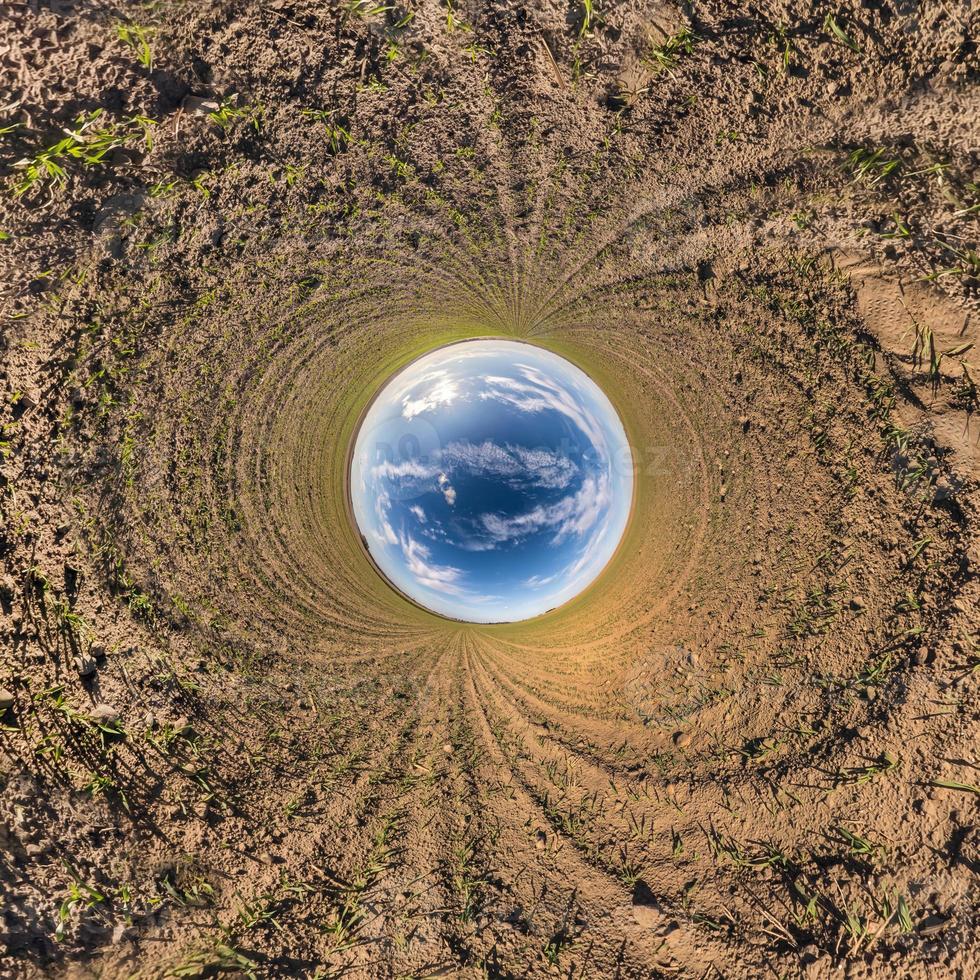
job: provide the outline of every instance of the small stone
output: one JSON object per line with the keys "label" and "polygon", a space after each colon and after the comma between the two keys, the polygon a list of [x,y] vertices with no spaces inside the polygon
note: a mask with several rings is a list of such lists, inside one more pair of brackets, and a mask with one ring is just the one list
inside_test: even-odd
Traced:
{"label": "small stone", "polygon": [[29,410],[36,407],[39,403],[39,395],[36,390],[31,389],[23,392],[18,400],[18,406],[24,410]]}
{"label": "small stone", "polygon": [[920,923],[917,930],[920,935],[927,936],[934,935],[944,930],[947,924],[947,920],[943,917],[938,915],[929,915]]}
{"label": "small stone", "polygon": [[173,722],[172,727],[175,735],[190,740],[195,736],[195,731],[188,717],[182,716]]}
{"label": "small stone", "polygon": [[855,610],[859,610],[864,609],[866,604],[864,598],[861,596],[855,596],[851,598],[850,603],[851,608]]}
{"label": "small stone", "polygon": [[634,920],[639,927],[646,929],[655,929],[661,924],[662,918],[660,911],[655,905],[639,904],[635,904],[632,909]]}
{"label": "small stone", "polygon": [[83,406],[85,403],[85,396],[83,390],[79,387],[73,387],[69,394],[69,399],[72,405],[77,408]]}
{"label": "small stone", "polygon": [[815,961],[820,956],[820,950],[815,944],[809,944],[802,949],[800,955],[803,962],[807,963]]}
{"label": "small stone", "polygon": [[535,834],[535,846],[537,850],[544,850],[547,845],[547,835],[545,831],[538,829]]}
{"label": "small stone", "polygon": [[445,754],[450,755],[454,752],[453,747],[449,742],[442,744],[442,750]]}
{"label": "small stone", "polygon": [[6,711],[14,705],[15,701],[15,696],[9,689],[0,687],[0,712]]}
{"label": "small stone", "polygon": [[89,714],[89,718],[97,725],[112,725],[118,722],[120,718],[120,713],[113,707],[105,703],[100,703],[95,706]]}
{"label": "small stone", "polygon": [[912,657],[912,663],[916,666],[923,666],[929,663],[930,656],[930,652],[927,646],[921,646]]}
{"label": "small stone", "polygon": [[688,732],[678,731],[672,735],[673,743],[679,747],[684,747],[690,744],[691,740],[691,736]]}
{"label": "small stone", "polygon": [[632,900],[634,921],[642,928],[654,929],[662,925],[663,918],[660,907],[655,896],[649,886],[641,879],[634,884]]}
{"label": "small stone", "polygon": [[155,730],[157,726],[157,720],[154,713],[151,711],[147,711],[143,718],[143,723],[146,728],[150,730]]}
{"label": "small stone", "polygon": [[88,677],[96,672],[96,662],[95,658],[87,654],[81,654],[75,658],[75,664],[78,672],[81,677]]}
{"label": "small stone", "polygon": [[198,115],[204,115],[209,113],[216,112],[220,109],[220,105],[216,100],[189,95],[183,100],[182,107],[184,111]]}

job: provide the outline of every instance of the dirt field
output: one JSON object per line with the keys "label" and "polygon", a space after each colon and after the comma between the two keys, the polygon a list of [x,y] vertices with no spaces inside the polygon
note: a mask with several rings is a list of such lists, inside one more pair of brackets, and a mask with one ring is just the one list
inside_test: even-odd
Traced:
{"label": "dirt field", "polygon": [[[947,0],[729,4],[546,0],[353,0],[127,4],[53,0],[0,7],[0,257],[2,380],[0,571],[0,977],[619,977],[976,977],[980,964],[978,805],[980,318],[980,15],[975,4]],[[442,342],[481,335],[524,337],[564,353],[598,379],[622,413],[639,465],[635,514],[619,557],[588,593],[546,618],[507,627],[469,627],[430,616],[391,593],[369,565],[344,509],[345,454],[360,410],[394,369]]]}

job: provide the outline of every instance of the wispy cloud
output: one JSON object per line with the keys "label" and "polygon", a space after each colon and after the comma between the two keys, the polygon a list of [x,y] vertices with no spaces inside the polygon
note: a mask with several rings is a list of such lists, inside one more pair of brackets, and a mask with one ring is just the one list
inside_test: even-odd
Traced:
{"label": "wispy cloud", "polygon": [[500,543],[519,540],[547,529],[554,529],[553,544],[561,544],[568,536],[582,536],[593,527],[610,504],[609,475],[603,473],[596,477],[592,475],[585,478],[581,486],[575,493],[549,505],[540,505],[527,512],[516,515],[482,514],[480,520],[484,530],[493,540]]}
{"label": "wispy cloud", "polygon": [[452,404],[460,394],[459,384],[444,370],[436,370],[428,373],[401,398],[402,409],[401,414],[407,421],[440,407]]}
{"label": "wispy cloud", "polygon": [[607,457],[606,440],[602,428],[595,417],[583,407],[580,394],[570,391],[531,365],[518,365],[522,380],[503,376],[488,376],[484,380],[488,390],[480,391],[480,400],[494,400],[508,405],[520,411],[535,413],[546,411],[555,411],[567,417],[587,436],[602,458]]}
{"label": "wispy cloud", "polygon": [[384,461],[371,467],[370,474],[374,479],[386,479],[394,481],[409,480],[423,480],[430,479],[436,474],[437,469],[429,463],[424,463],[418,460],[410,459],[399,462]]}
{"label": "wispy cloud", "polygon": [[400,536],[400,543],[407,571],[419,585],[449,594],[460,596],[467,594],[465,589],[458,584],[464,573],[461,569],[446,565],[439,565],[431,560],[431,552],[429,548],[403,532]]}
{"label": "wispy cloud", "polygon": [[388,494],[383,491],[378,493],[375,502],[375,510],[378,521],[378,531],[376,536],[381,542],[393,545],[398,544],[398,539],[389,521],[389,516],[391,505],[391,500]]}
{"label": "wispy cloud", "polygon": [[452,485],[453,478],[472,476],[501,479],[514,488],[564,489],[573,481],[579,470],[575,461],[567,455],[557,451],[496,443],[488,440],[478,444],[459,440],[434,453],[425,461],[413,459],[396,462],[385,460],[371,467],[370,474],[373,479],[383,479],[399,484],[400,488],[432,481],[452,507],[457,493]]}
{"label": "wispy cloud", "polygon": [[537,487],[549,489],[560,489],[569,485],[578,471],[578,466],[569,456],[560,452],[539,448],[527,448],[519,445],[501,444],[487,440],[481,443],[462,441],[450,443],[441,453],[441,461],[446,469],[479,476],[501,478],[514,487]]}

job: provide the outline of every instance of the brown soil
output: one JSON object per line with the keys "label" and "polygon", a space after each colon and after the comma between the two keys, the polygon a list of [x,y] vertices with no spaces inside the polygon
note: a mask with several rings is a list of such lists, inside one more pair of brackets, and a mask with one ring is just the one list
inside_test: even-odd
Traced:
{"label": "brown soil", "polygon": [[[980,611],[978,523],[978,71],[976,10],[955,0],[729,4],[501,2],[124,4],[8,3],[0,13],[3,313],[0,682],[5,703],[0,779],[1,976],[974,977],[980,952],[977,717]],[[438,343],[483,334],[523,337],[569,354],[617,401],[641,461],[636,509],[625,548],[592,590],[552,616],[506,628],[447,623],[403,602],[371,570],[345,512],[343,477],[348,440],[363,403],[396,366]]]}

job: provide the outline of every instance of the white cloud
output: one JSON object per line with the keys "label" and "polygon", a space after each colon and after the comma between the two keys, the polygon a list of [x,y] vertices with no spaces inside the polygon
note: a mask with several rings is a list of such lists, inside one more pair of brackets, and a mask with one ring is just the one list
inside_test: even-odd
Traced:
{"label": "white cloud", "polygon": [[401,534],[400,542],[407,570],[418,584],[437,591],[457,596],[466,595],[466,591],[457,584],[464,574],[462,570],[451,566],[438,565],[431,561],[431,552],[429,548],[406,534]]}
{"label": "white cloud", "polygon": [[454,506],[456,499],[456,491],[452,485],[444,472],[440,472],[437,478],[437,482],[440,490],[449,506]]}
{"label": "white cloud", "polygon": [[513,486],[532,486],[550,489],[562,489],[571,482],[578,470],[576,463],[565,454],[545,449],[532,449],[509,444],[502,445],[488,440],[478,444],[462,441],[450,443],[442,452],[441,461],[449,470],[461,470],[469,474],[504,479]]}
{"label": "white cloud", "polygon": [[586,478],[576,493],[549,505],[540,505],[525,513],[512,516],[503,516],[491,513],[481,515],[480,520],[484,529],[494,541],[501,543],[520,539],[548,528],[553,528],[555,533],[551,543],[559,544],[570,535],[581,537],[594,526],[611,501],[608,474],[602,473],[597,478],[591,475]]}
{"label": "white cloud", "polygon": [[410,512],[414,515],[419,522],[424,524],[427,520],[426,515],[422,507],[418,505],[411,505],[409,508]]}
{"label": "white cloud", "polygon": [[[442,406],[450,405],[459,396],[459,384],[451,378],[446,370],[437,370],[424,375],[422,379],[412,387],[411,391],[402,397],[402,417],[408,420]],[[416,395],[419,388],[426,388],[423,392]]]}
{"label": "white cloud", "polygon": [[406,460],[399,463],[394,463],[387,461],[382,462],[372,467],[370,473],[372,478],[377,479],[401,480],[405,479],[422,480],[429,479],[435,476],[437,471],[435,467],[424,464],[416,460]]}
{"label": "white cloud", "polygon": [[519,365],[523,381],[508,377],[491,375],[483,380],[490,390],[480,391],[480,400],[496,400],[524,412],[555,411],[570,419],[588,438],[604,460],[608,454],[605,437],[602,427],[592,415],[583,408],[582,393],[573,393],[530,365]]}
{"label": "white cloud", "polygon": [[387,493],[382,491],[377,496],[375,502],[375,509],[378,520],[379,532],[376,536],[381,542],[393,545],[398,544],[398,539],[388,519],[391,503],[390,497]]}

